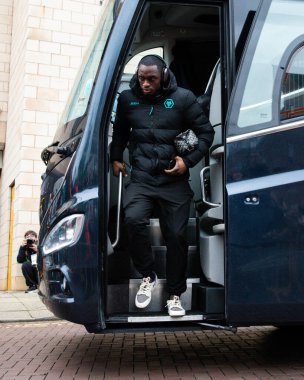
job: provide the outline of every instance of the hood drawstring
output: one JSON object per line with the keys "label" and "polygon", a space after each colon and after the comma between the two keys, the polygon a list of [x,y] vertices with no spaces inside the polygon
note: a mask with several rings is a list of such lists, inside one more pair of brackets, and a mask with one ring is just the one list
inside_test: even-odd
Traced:
{"label": "hood drawstring", "polygon": [[150,117],[153,113],[154,108],[152,105],[149,113],[149,115]]}

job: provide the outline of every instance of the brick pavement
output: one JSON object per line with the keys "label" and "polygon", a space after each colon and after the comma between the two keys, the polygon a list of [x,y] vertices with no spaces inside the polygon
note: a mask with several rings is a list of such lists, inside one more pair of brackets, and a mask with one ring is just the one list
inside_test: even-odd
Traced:
{"label": "brick pavement", "polygon": [[293,334],[287,334],[273,327],[240,328],[237,334],[224,331],[212,331],[127,333],[89,334],[82,326],[63,321],[62,320],[19,323],[0,323],[0,379],[37,380],[71,379],[110,380],[114,379],[127,380],[220,380],[224,379],[237,380],[257,380],[282,379],[295,380],[304,379],[304,351],[302,334],[297,331]]}

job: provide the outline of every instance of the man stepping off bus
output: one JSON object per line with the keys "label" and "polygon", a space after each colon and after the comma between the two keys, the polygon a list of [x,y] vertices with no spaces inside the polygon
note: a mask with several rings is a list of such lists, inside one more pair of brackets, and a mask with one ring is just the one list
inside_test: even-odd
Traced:
{"label": "man stepping off bus", "polygon": [[[128,232],[130,252],[134,265],[143,278],[134,302],[138,308],[146,308],[151,300],[153,290],[157,284],[157,275],[154,269],[154,263],[148,231],[148,223],[155,205],[160,209],[160,226],[167,247],[166,266],[166,284],[169,297],[167,304],[169,316],[178,317],[186,314],[180,300],[181,294],[186,291],[186,275],[188,250],[186,238],[186,230],[189,218],[190,204],[193,193],[189,184],[189,169],[197,164],[206,155],[213,140],[214,131],[208,119],[204,114],[193,93],[177,86],[175,77],[162,58],[156,55],[147,55],[140,60],[137,71],[130,82],[130,90],[123,91],[118,100],[116,117],[113,129],[113,137],[110,156],[114,175],[118,176],[120,172],[127,177],[126,167],[123,161],[123,152],[128,144],[131,169],[130,174],[130,182],[125,191],[123,204],[125,213],[125,221]],[[188,129],[192,130],[198,138],[197,148],[182,156],[177,154],[174,142],[175,136]]]}

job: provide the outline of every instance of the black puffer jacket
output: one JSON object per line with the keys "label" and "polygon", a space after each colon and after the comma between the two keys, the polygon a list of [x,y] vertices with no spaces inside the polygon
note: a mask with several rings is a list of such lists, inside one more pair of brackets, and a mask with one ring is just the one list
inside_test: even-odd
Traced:
{"label": "black puffer jacket", "polygon": [[20,246],[19,251],[17,257],[17,261],[18,263],[22,263],[27,261],[31,262],[31,260],[30,258],[32,254],[36,254],[36,252],[30,248],[28,248],[25,246]]}
{"label": "black puffer jacket", "polygon": [[170,160],[177,155],[174,145],[174,138],[180,133],[190,128],[194,131],[199,140],[199,148],[182,158],[188,168],[197,164],[207,152],[213,140],[214,131],[209,121],[203,112],[194,95],[191,91],[178,87],[173,73],[169,71],[170,80],[168,86],[164,88],[161,94],[151,99],[142,95],[136,75],[134,75],[130,83],[131,90],[126,90],[122,92],[118,100],[117,112],[113,130],[113,137],[110,156],[111,161],[123,161],[123,152],[129,142],[129,150],[131,169],[131,180],[156,185],[188,179],[188,172],[181,176],[169,176],[163,170],[168,168]]}

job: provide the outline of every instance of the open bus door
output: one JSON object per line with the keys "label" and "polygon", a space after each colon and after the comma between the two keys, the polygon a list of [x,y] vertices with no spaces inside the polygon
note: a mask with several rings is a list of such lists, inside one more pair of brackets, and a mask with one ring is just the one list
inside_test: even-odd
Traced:
{"label": "open bus door", "polygon": [[226,255],[226,315],[228,323],[238,325],[254,325],[271,323],[275,325],[304,324],[304,278],[303,274],[304,262],[304,203],[303,199],[304,183],[304,157],[303,152],[304,130],[304,51],[303,21],[304,2],[289,0],[265,0],[262,4],[251,38],[243,57],[227,120],[225,155],[225,173],[227,204],[226,211],[227,250]]}
{"label": "open bus door", "polygon": [[[52,144],[43,150],[41,157],[46,165],[46,170],[42,177],[43,181],[41,189],[40,204],[40,248],[38,256],[39,284],[39,295],[48,308],[58,317],[85,325],[89,331],[105,329],[104,304],[105,300],[104,287],[106,276],[104,269],[104,258],[110,248],[103,236],[107,236],[107,227],[102,216],[107,214],[106,203],[107,192],[105,176],[108,171],[107,149],[103,150],[104,139],[100,132],[107,128],[111,114],[112,101],[109,94],[114,93],[116,62],[120,62],[118,58],[125,50],[123,45],[130,26],[136,16],[137,1],[131,1],[122,11],[119,7],[121,2],[114,0],[106,0],[103,5],[104,9],[87,55],[84,59],[82,67],[76,80]],[[115,21],[120,11],[120,24],[116,26]]]}

